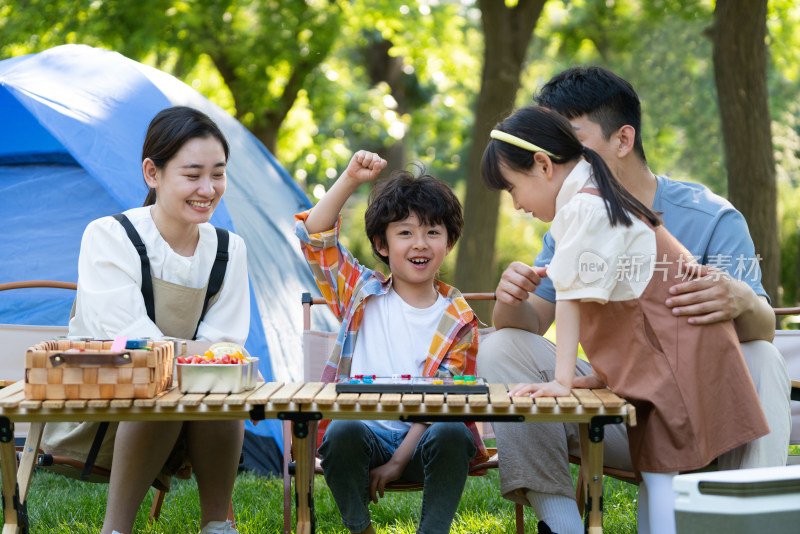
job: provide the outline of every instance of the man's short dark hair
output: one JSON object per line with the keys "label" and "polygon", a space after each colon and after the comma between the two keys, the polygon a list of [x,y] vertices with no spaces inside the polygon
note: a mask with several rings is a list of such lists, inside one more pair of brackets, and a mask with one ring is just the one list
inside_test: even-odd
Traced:
{"label": "man's short dark hair", "polygon": [[641,105],[638,95],[630,83],[608,70],[597,66],[579,66],[567,69],[550,79],[533,98],[537,104],[551,109],[570,119],[585,115],[593,122],[599,124],[606,139],[623,126],[630,125],[635,129],[634,152],[646,163],[641,134]]}
{"label": "man's short dark hair", "polygon": [[375,244],[386,244],[386,228],[390,223],[404,220],[411,214],[416,215],[422,224],[431,225],[442,224],[446,228],[448,246],[452,247],[460,237],[463,227],[462,204],[447,184],[426,173],[424,167],[417,165],[418,175],[406,170],[396,170],[387,178],[378,182],[370,193],[367,209],[365,215],[365,229],[373,251],[384,263],[389,264],[388,257],[380,254]]}

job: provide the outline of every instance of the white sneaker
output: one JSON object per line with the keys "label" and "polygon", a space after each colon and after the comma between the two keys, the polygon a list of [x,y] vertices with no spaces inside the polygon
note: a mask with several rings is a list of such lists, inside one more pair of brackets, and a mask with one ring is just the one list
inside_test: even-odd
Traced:
{"label": "white sneaker", "polygon": [[240,534],[237,530],[233,528],[233,523],[229,520],[224,521],[211,521],[202,528],[199,534]]}

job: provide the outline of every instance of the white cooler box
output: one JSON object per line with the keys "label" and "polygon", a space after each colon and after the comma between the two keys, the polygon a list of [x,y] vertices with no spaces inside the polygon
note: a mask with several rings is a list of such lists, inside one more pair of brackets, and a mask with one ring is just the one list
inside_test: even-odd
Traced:
{"label": "white cooler box", "polygon": [[735,534],[743,533],[800,534],[800,466],[791,466],[689,474],[676,476],[673,482],[673,488],[676,493],[675,511],[676,521],[677,534],[712,534],[716,533]]}

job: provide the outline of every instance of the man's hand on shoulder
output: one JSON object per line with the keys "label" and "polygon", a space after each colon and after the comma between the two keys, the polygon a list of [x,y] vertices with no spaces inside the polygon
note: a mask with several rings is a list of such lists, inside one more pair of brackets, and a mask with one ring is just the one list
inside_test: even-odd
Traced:
{"label": "man's hand on shoulder", "polygon": [[[712,266],[691,264],[685,267],[687,281],[679,283],[669,289],[671,295],[664,304],[671,308],[674,316],[689,316],[688,321],[692,324],[708,324],[735,319],[745,311],[749,305],[746,296],[737,282],[732,279],[728,274]],[[752,292],[748,285],[745,291]]]}
{"label": "man's hand on shoulder", "polygon": [[727,273],[713,266],[701,265],[688,265],[687,271],[691,278],[670,288],[670,296],[665,302],[675,316],[687,316],[689,324],[704,325],[730,320],[734,321],[740,341],[748,341],[756,339],[771,341],[774,336],[774,314],[766,299],[756,294],[750,286],[744,282],[734,279]]}

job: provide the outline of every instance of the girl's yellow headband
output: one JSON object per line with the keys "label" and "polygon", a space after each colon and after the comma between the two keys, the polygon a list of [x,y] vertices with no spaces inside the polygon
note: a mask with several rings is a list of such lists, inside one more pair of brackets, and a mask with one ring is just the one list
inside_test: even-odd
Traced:
{"label": "girl's yellow headband", "polygon": [[496,129],[491,131],[490,136],[491,138],[506,142],[520,148],[534,152],[541,152],[551,157],[557,158],[557,156],[551,152],[511,134]]}

